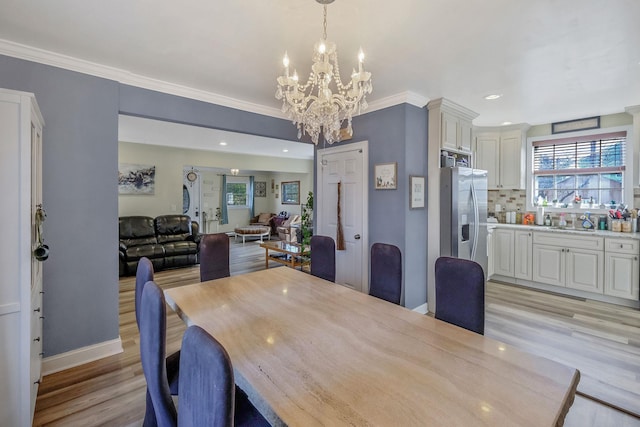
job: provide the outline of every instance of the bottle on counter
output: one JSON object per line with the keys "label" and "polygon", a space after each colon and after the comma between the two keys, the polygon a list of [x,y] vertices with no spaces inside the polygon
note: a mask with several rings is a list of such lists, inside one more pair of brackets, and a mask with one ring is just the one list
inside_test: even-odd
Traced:
{"label": "bottle on counter", "polygon": [[551,218],[549,214],[547,214],[545,218],[545,225],[547,226],[551,226]]}
{"label": "bottle on counter", "polygon": [[567,223],[565,219],[565,213],[561,213],[559,216],[559,219],[558,226],[562,228],[566,227]]}
{"label": "bottle on counter", "polygon": [[515,223],[520,224],[524,223],[523,222],[523,216],[521,210],[520,212],[520,208],[517,208],[516,217]]}

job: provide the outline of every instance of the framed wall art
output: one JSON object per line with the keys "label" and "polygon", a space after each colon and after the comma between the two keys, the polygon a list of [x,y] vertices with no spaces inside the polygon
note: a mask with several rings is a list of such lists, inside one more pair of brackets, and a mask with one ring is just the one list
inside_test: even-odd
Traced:
{"label": "framed wall art", "polygon": [[121,194],[144,195],[153,195],[155,188],[155,165],[147,165],[120,163],[118,166],[118,193]]}
{"label": "framed wall art", "polygon": [[266,182],[258,181],[257,180],[254,184],[254,196],[257,197],[266,197]]}
{"label": "framed wall art", "polygon": [[420,209],[425,207],[425,176],[409,176],[410,200],[410,209]]}
{"label": "framed wall art", "polygon": [[392,162],[390,163],[386,163],[376,164],[374,169],[374,173],[375,189],[397,189],[397,162]]}

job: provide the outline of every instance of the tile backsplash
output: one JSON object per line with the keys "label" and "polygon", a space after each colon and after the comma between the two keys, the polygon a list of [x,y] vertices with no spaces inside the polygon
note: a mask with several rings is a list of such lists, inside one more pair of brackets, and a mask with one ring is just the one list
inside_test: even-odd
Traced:
{"label": "tile backsplash", "polygon": [[[522,213],[527,212],[526,207],[526,190],[488,190],[488,216],[493,216],[497,218],[499,222],[505,222],[505,212],[512,211],[520,212]],[[640,208],[640,188],[634,188],[633,192],[634,196],[632,206],[629,206],[629,209],[634,208]],[[558,220],[558,214],[556,213],[551,213],[552,220]],[[496,213],[495,210],[497,204],[499,204],[501,208],[501,212]]]}
{"label": "tile backsplash", "polygon": [[498,203],[501,207],[501,212],[503,215],[505,211],[515,211],[526,212],[526,190],[488,190],[488,212],[489,216],[497,216],[500,221],[500,213],[496,215],[495,208]]}

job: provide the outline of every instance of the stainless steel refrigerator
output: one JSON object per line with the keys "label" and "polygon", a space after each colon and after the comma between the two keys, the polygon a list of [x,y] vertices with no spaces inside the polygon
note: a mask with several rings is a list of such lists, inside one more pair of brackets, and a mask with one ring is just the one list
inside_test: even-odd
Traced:
{"label": "stainless steel refrigerator", "polygon": [[487,171],[480,170],[463,167],[452,167],[448,168],[441,168],[441,207],[440,216],[441,234],[440,238],[441,256],[448,256],[472,260],[481,265],[486,277],[488,261],[487,254]]}

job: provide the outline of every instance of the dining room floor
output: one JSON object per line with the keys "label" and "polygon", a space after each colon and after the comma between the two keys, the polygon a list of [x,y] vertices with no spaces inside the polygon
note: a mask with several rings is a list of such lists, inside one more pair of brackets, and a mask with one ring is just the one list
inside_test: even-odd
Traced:
{"label": "dining room floor", "polygon": [[[637,353],[640,342],[640,312],[627,311],[611,305],[561,297],[554,295],[492,282],[487,284],[486,305],[487,309],[485,335],[537,354],[577,367],[582,375],[575,401],[565,421],[565,427],[640,426],[639,418],[587,397],[602,389],[611,388],[611,392],[599,395],[602,400],[609,399],[614,406],[622,406],[630,398],[620,391],[620,381],[612,372],[629,368],[640,359]],[[134,295],[135,277],[120,278],[120,335],[124,351],[119,354],[67,370],[45,376],[40,386],[33,426],[141,426],[145,402],[145,382],[140,363],[138,333],[135,320]],[[231,240],[230,269],[232,275],[261,270],[264,266],[264,249],[260,248],[259,242],[235,243]],[[199,281],[199,266],[157,272],[155,278],[161,288],[166,289]],[[167,354],[179,349],[185,325],[175,313],[167,309]],[[628,372],[623,382],[624,386],[636,392],[640,386],[640,368]],[[629,355],[621,358],[625,364],[622,368],[617,368],[616,356],[625,352],[616,348],[621,340],[620,335],[626,337]],[[611,319],[619,317],[625,318],[618,323]],[[599,332],[602,326],[608,333]]]}

